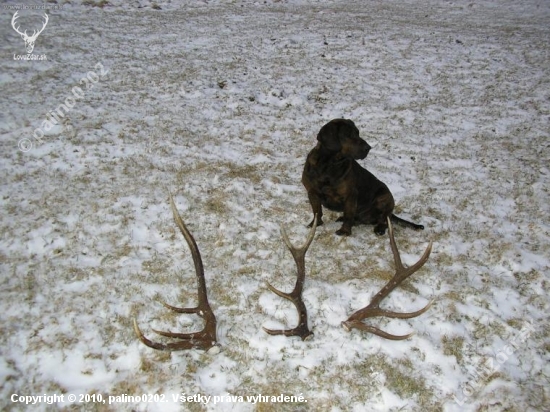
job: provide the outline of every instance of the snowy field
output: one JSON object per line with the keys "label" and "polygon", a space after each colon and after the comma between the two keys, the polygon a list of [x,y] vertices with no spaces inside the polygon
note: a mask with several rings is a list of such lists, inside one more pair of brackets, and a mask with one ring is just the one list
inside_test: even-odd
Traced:
{"label": "snowy field", "polygon": [[[24,61],[25,43],[10,25],[17,2],[3,2],[0,17],[1,146],[0,331],[0,410],[200,411],[550,411],[550,2],[545,0],[415,1],[181,1],[79,1],[48,10],[49,22],[36,41],[33,54],[47,56],[47,60]],[[304,298],[314,336],[309,340],[269,336],[261,328],[293,327],[298,319],[293,305],[267,290],[266,281],[283,290],[291,290],[297,269],[279,234],[282,223],[295,243],[303,243],[312,214],[300,178],[305,159],[322,124],[338,116],[353,119],[372,150],[362,164],[389,185],[397,201],[396,213],[426,226],[420,233],[397,225],[396,236],[405,264],[413,264],[432,240],[434,250],[427,264],[383,303],[383,307],[399,311],[416,310],[434,298],[434,305],[422,316],[408,320],[372,319],[368,322],[398,335],[416,331],[410,339],[396,342],[358,331],[346,332],[340,323],[368,302],[394,272],[388,237],[376,237],[371,226],[354,227],[352,237],[337,237],[337,215],[329,211],[307,254]],[[167,193],[171,192],[203,255],[210,302],[218,319],[219,347],[212,351],[159,352],[140,344],[131,326],[134,317],[148,337],[165,342],[151,330],[198,331],[203,323],[197,316],[171,314],[157,300],[188,307],[196,303],[196,280],[189,251],[172,218]],[[41,28],[43,10],[19,10],[21,31]],[[64,402],[24,406],[21,396],[64,394]],[[302,402],[255,402],[258,396],[301,396]],[[63,118],[54,114],[65,101],[70,107]],[[109,395],[125,402],[109,405]],[[145,402],[127,397],[146,395]]]}

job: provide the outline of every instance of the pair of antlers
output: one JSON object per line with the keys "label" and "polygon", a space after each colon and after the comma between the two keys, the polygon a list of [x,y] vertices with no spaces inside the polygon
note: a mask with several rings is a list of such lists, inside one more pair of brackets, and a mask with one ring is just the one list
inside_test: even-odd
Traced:
{"label": "pair of antlers", "polygon": [[[146,345],[154,349],[174,351],[194,348],[207,350],[216,345],[216,319],[208,301],[204,270],[200,253],[197,244],[185,225],[170,194],[170,203],[174,218],[190,249],[196,272],[198,287],[198,306],[193,308],[180,308],[161,302],[166,308],[178,313],[197,314],[205,320],[205,325],[202,331],[191,333],[176,333],[152,330],[162,336],[178,339],[178,341],[164,344],[152,341],[145,337],[134,318],[134,330],[139,339]],[[351,315],[342,325],[348,331],[354,328],[368,332],[390,340],[400,340],[409,338],[413,333],[405,335],[393,335],[373,326],[362,323],[366,319],[379,316],[405,319],[417,317],[427,311],[433,301],[418,311],[407,313],[395,312],[382,309],[378,306],[384,299],[406,279],[421,268],[428,259],[431,252],[432,244],[431,241],[420,260],[410,267],[404,267],[394,238],[392,224],[388,218],[388,229],[391,249],[393,254],[396,270],[391,280],[374,296],[369,305]],[[299,336],[304,341],[313,334],[308,327],[307,310],[302,295],[305,279],[305,255],[314,238],[317,225],[316,215],[313,224],[305,243],[300,248],[291,243],[284,228],[281,228],[281,234],[286,245],[293,257],[297,267],[297,279],[294,289],[289,293],[282,292],[268,283],[268,288],[277,295],[292,302],[298,311],[299,323],[295,328],[278,330],[263,328],[269,335]]]}
{"label": "pair of antlers", "polygon": [[[430,242],[422,257],[413,265],[407,268],[403,264],[394,237],[392,224],[388,217],[388,228],[391,249],[393,254],[396,270],[394,275],[380,291],[374,296],[369,305],[352,314],[342,325],[348,331],[355,329],[362,330],[390,340],[401,340],[409,338],[414,332],[404,335],[394,335],[362,322],[366,319],[380,316],[394,318],[407,319],[416,317],[427,311],[434,301],[430,301],[424,308],[414,312],[404,313],[391,311],[379,308],[380,303],[406,279],[421,268],[428,260],[432,247],[432,242]],[[283,238],[297,265],[298,273],[296,284],[292,293],[285,293],[276,289],[268,283],[269,289],[278,295],[293,302],[299,314],[299,325],[292,329],[279,330],[263,329],[268,333],[272,335],[298,336],[305,340],[313,334],[309,329],[307,323],[307,311],[301,295],[305,278],[305,255],[313,239],[317,224],[317,217],[315,216],[313,224],[304,246],[298,247],[291,244],[284,229],[281,230]]]}

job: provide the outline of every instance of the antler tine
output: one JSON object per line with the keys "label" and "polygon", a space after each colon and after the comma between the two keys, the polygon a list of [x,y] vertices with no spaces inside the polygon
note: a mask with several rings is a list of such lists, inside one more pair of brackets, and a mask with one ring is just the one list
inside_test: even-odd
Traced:
{"label": "antler tine", "polygon": [[33,30],[33,35],[30,37],[38,37],[38,36],[45,28],[49,20],[49,18],[47,14],[45,12],[44,15],[45,20],[43,24],[43,26],[37,33],[36,30]]}
{"label": "antler tine", "polygon": [[169,350],[174,351],[194,348],[207,350],[216,344],[217,339],[216,334],[216,318],[208,302],[204,271],[201,255],[195,240],[185,225],[176,207],[171,194],[170,195],[170,203],[174,218],[190,249],[195,268],[197,278],[198,300],[198,306],[191,308],[179,308],[160,301],[167,308],[177,313],[196,314],[205,320],[205,325],[203,330],[199,332],[189,333],[177,333],[160,331],[153,329],[154,332],[162,336],[180,339],[180,342],[174,342],[165,344],[152,341],[145,337],[139,328],[134,318],[134,330],[139,339],[146,345],[152,348],[160,350]]}
{"label": "antler tine", "polygon": [[18,11],[17,10],[12,18],[12,26],[16,32],[22,36],[26,36],[26,29],[24,33],[20,32],[19,28],[20,26],[15,27],[16,21],[19,17],[18,15]]}
{"label": "antler tine", "polygon": [[402,263],[400,255],[394,238],[393,229],[390,219],[388,217],[388,231],[390,239],[390,244],[393,255],[396,268],[396,272],[392,278],[373,298],[368,306],[359,310],[353,314],[345,321],[342,324],[345,329],[349,331],[354,328],[375,334],[384,338],[394,340],[400,340],[409,338],[413,333],[405,335],[396,335],[390,334],[375,327],[367,325],[362,322],[365,319],[378,316],[393,318],[407,319],[419,316],[428,310],[433,302],[433,300],[428,303],[425,307],[417,311],[405,313],[397,312],[381,309],[379,306],[383,300],[406,279],[421,268],[425,264],[429,257],[432,249],[432,242],[430,242],[421,258],[413,265],[409,267],[405,267]]}
{"label": "antler tine", "polygon": [[298,336],[304,341],[313,334],[308,328],[307,315],[307,310],[302,298],[302,293],[305,280],[305,255],[314,238],[317,225],[317,216],[315,215],[313,224],[306,240],[302,246],[298,247],[292,244],[289,239],[285,229],[281,226],[281,233],[284,241],[291,253],[297,266],[297,278],[295,286],[292,292],[288,293],[283,292],[275,288],[267,281],[267,286],[271,291],[279,296],[292,302],[295,306],[298,312],[299,318],[299,322],[297,326],[291,329],[277,330],[263,328],[265,332],[271,335]]}
{"label": "antler tine", "polygon": [[[204,269],[201,255],[195,240],[185,225],[175,205],[172,195],[170,193],[170,204],[174,219],[177,225],[184,237],[189,247],[197,276],[198,290],[198,303],[197,310],[202,306],[209,306],[207,296],[204,274]],[[191,312],[181,312],[184,313],[193,313]]]}
{"label": "antler tine", "polygon": [[303,245],[298,247],[292,244],[289,238],[285,228],[281,225],[281,234],[286,245],[293,255],[294,256],[300,257],[306,253],[314,238],[315,233],[317,224],[317,215],[314,216],[314,221],[310,230],[307,238]]}
{"label": "antler tine", "polygon": [[390,218],[387,218],[388,224],[388,230],[390,241],[390,245],[394,259],[396,271],[402,273],[406,273],[407,276],[403,275],[403,280],[418,270],[425,264],[429,257],[432,249],[432,242],[430,242],[422,257],[413,265],[407,268],[406,269],[402,263],[399,251],[397,247],[393,232],[393,227]]}

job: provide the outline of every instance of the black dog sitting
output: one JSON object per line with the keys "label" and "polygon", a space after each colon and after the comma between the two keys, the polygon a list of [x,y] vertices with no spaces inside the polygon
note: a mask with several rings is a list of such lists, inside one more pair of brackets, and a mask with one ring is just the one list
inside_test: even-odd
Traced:
{"label": "black dog sitting", "polygon": [[376,234],[383,235],[387,227],[387,216],[393,221],[405,224],[415,229],[424,229],[424,226],[411,223],[392,214],[395,205],[393,196],[386,185],[357,163],[355,159],[364,159],[371,148],[364,140],[360,138],[358,129],[351,120],[341,119],[334,119],[322,127],[317,137],[319,144],[308,154],[302,177],[302,182],[307,191],[313,213],[317,215],[318,225],[322,225],[322,206],[334,211],[343,212],[343,216],[337,220],[344,222],[336,235],[350,235],[354,224],[375,224],[374,230]]}

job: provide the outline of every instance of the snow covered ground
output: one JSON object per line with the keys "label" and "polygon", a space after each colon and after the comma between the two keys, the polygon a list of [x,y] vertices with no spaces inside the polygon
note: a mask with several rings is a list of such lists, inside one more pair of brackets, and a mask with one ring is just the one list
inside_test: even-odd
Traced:
{"label": "snow covered ground", "polygon": [[[262,411],[442,411],[550,411],[550,282],[550,3],[544,0],[510,1],[300,1],[107,2],[82,0],[49,11],[49,23],[36,41],[34,52],[48,60],[25,61],[13,56],[25,55],[24,42],[10,25],[17,2],[4,2],[0,14],[1,149],[0,328],[0,409],[15,410]],[[414,263],[431,239],[435,245],[429,262],[382,305],[398,311],[412,311],[435,299],[428,313],[411,320],[372,319],[368,322],[398,334],[416,331],[411,339],[395,342],[357,331],[347,333],[339,323],[368,302],[394,271],[387,237],[377,237],[369,226],[355,227],[350,238],[335,236],[337,214],[329,212],[308,253],[304,296],[314,337],[309,340],[269,336],[261,329],[295,326],[295,307],[270,292],[264,282],[289,291],[295,280],[295,266],[280,237],[279,224],[284,225],[295,243],[304,241],[311,212],[299,176],[320,126],[336,116],[353,119],[373,149],[363,164],[390,186],[397,202],[397,214],[425,224],[423,233],[396,226],[396,238],[406,264]],[[196,283],[189,251],[172,218],[167,195],[171,192],[203,255],[210,301],[218,320],[219,351],[158,352],[139,343],[131,327],[134,316],[146,335],[157,340],[151,328],[179,331],[200,330],[200,317],[170,314],[157,299],[185,307],[196,302]],[[64,394],[64,402],[24,407],[19,396]],[[21,10],[19,22],[30,33],[41,25],[41,10]],[[303,396],[303,402],[255,402],[259,396]],[[64,117],[54,118],[57,108],[65,102],[70,106]],[[121,403],[108,405],[108,396],[118,396]],[[136,403],[127,396],[150,395]]]}

